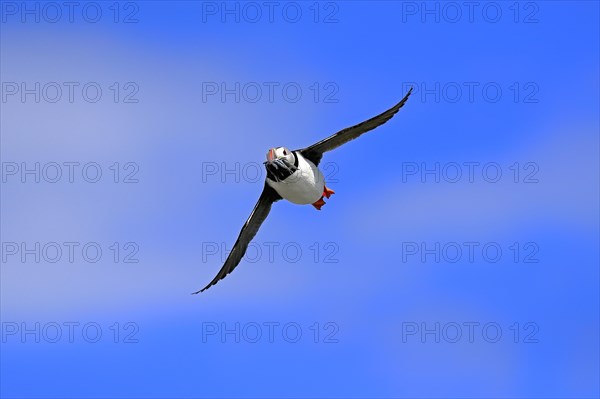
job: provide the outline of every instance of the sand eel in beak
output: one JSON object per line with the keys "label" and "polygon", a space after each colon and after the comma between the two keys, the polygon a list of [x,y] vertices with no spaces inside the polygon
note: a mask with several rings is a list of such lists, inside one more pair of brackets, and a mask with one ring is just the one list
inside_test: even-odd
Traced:
{"label": "sand eel in beak", "polygon": [[342,130],[308,147],[292,151],[284,147],[271,148],[268,152],[265,164],[267,175],[263,190],[251,214],[242,228],[238,238],[224,264],[213,280],[202,289],[193,294],[201,293],[218,282],[234,270],[240,262],[246,251],[249,244],[268,215],[273,203],[279,200],[284,199],[296,204],[306,205],[311,203],[318,211],[325,204],[324,197],[329,198],[335,192],[327,187],[323,175],[318,166],[324,153],[334,149],[387,122],[402,108],[412,92],[412,87],[401,101],[388,110],[364,122]]}

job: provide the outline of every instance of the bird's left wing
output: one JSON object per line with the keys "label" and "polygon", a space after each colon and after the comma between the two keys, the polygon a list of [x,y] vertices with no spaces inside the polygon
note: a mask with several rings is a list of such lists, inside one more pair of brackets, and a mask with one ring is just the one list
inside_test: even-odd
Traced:
{"label": "bird's left wing", "polygon": [[316,165],[318,165],[324,152],[332,150],[347,142],[355,139],[364,133],[369,131],[383,124],[392,118],[403,106],[412,92],[412,87],[401,101],[391,108],[384,112],[364,122],[342,130],[306,148],[299,150],[304,157],[308,159]]}
{"label": "bird's left wing", "polygon": [[193,294],[197,294],[204,291],[217,283],[233,271],[240,262],[245,253],[250,242],[254,237],[269,213],[273,203],[281,198],[277,192],[265,182],[265,185],[258,201],[249,217],[241,230],[238,238],[224,264],[214,279],[206,286]]}

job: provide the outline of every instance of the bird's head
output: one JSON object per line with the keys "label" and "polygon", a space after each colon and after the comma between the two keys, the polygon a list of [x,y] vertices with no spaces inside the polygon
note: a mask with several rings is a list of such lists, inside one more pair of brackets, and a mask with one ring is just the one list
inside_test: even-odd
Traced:
{"label": "bird's head", "polygon": [[275,147],[268,150],[267,155],[267,161],[266,163],[272,162],[278,159],[287,159],[287,160],[292,162],[293,164],[293,155],[291,151],[285,147]]}
{"label": "bird's head", "polygon": [[275,181],[279,181],[283,180],[295,172],[298,169],[295,165],[296,161],[295,156],[292,151],[291,151],[285,147],[275,147],[268,150],[267,155],[266,154],[267,161],[264,163],[267,170],[267,176]]}

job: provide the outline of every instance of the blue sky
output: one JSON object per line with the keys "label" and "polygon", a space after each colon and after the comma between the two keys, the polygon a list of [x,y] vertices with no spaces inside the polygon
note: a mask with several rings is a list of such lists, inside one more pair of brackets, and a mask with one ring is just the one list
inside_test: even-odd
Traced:
{"label": "blue sky", "polygon": [[[9,398],[118,397],[599,397],[599,69],[599,7],[597,2],[484,2],[472,7],[459,2],[281,2],[271,5],[261,2],[83,2],[71,9],[61,3],[2,2],[0,27],[2,219],[0,396]],[[236,272],[200,296],[190,296],[214,277],[263,188],[260,164],[270,146],[300,148],[379,113],[397,102],[412,85],[415,91],[404,108],[389,123],[324,157],[322,165],[329,186],[337,192],[321,210],[278,201]]]}

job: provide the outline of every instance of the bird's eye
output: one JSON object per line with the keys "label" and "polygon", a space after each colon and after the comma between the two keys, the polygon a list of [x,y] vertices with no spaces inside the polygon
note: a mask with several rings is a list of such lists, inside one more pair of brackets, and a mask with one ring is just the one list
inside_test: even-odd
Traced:
{"label": "bird's eye", "polygon": [[288,155],[288,151],[285,149],[284,148],[283,153],[284,155]]}

